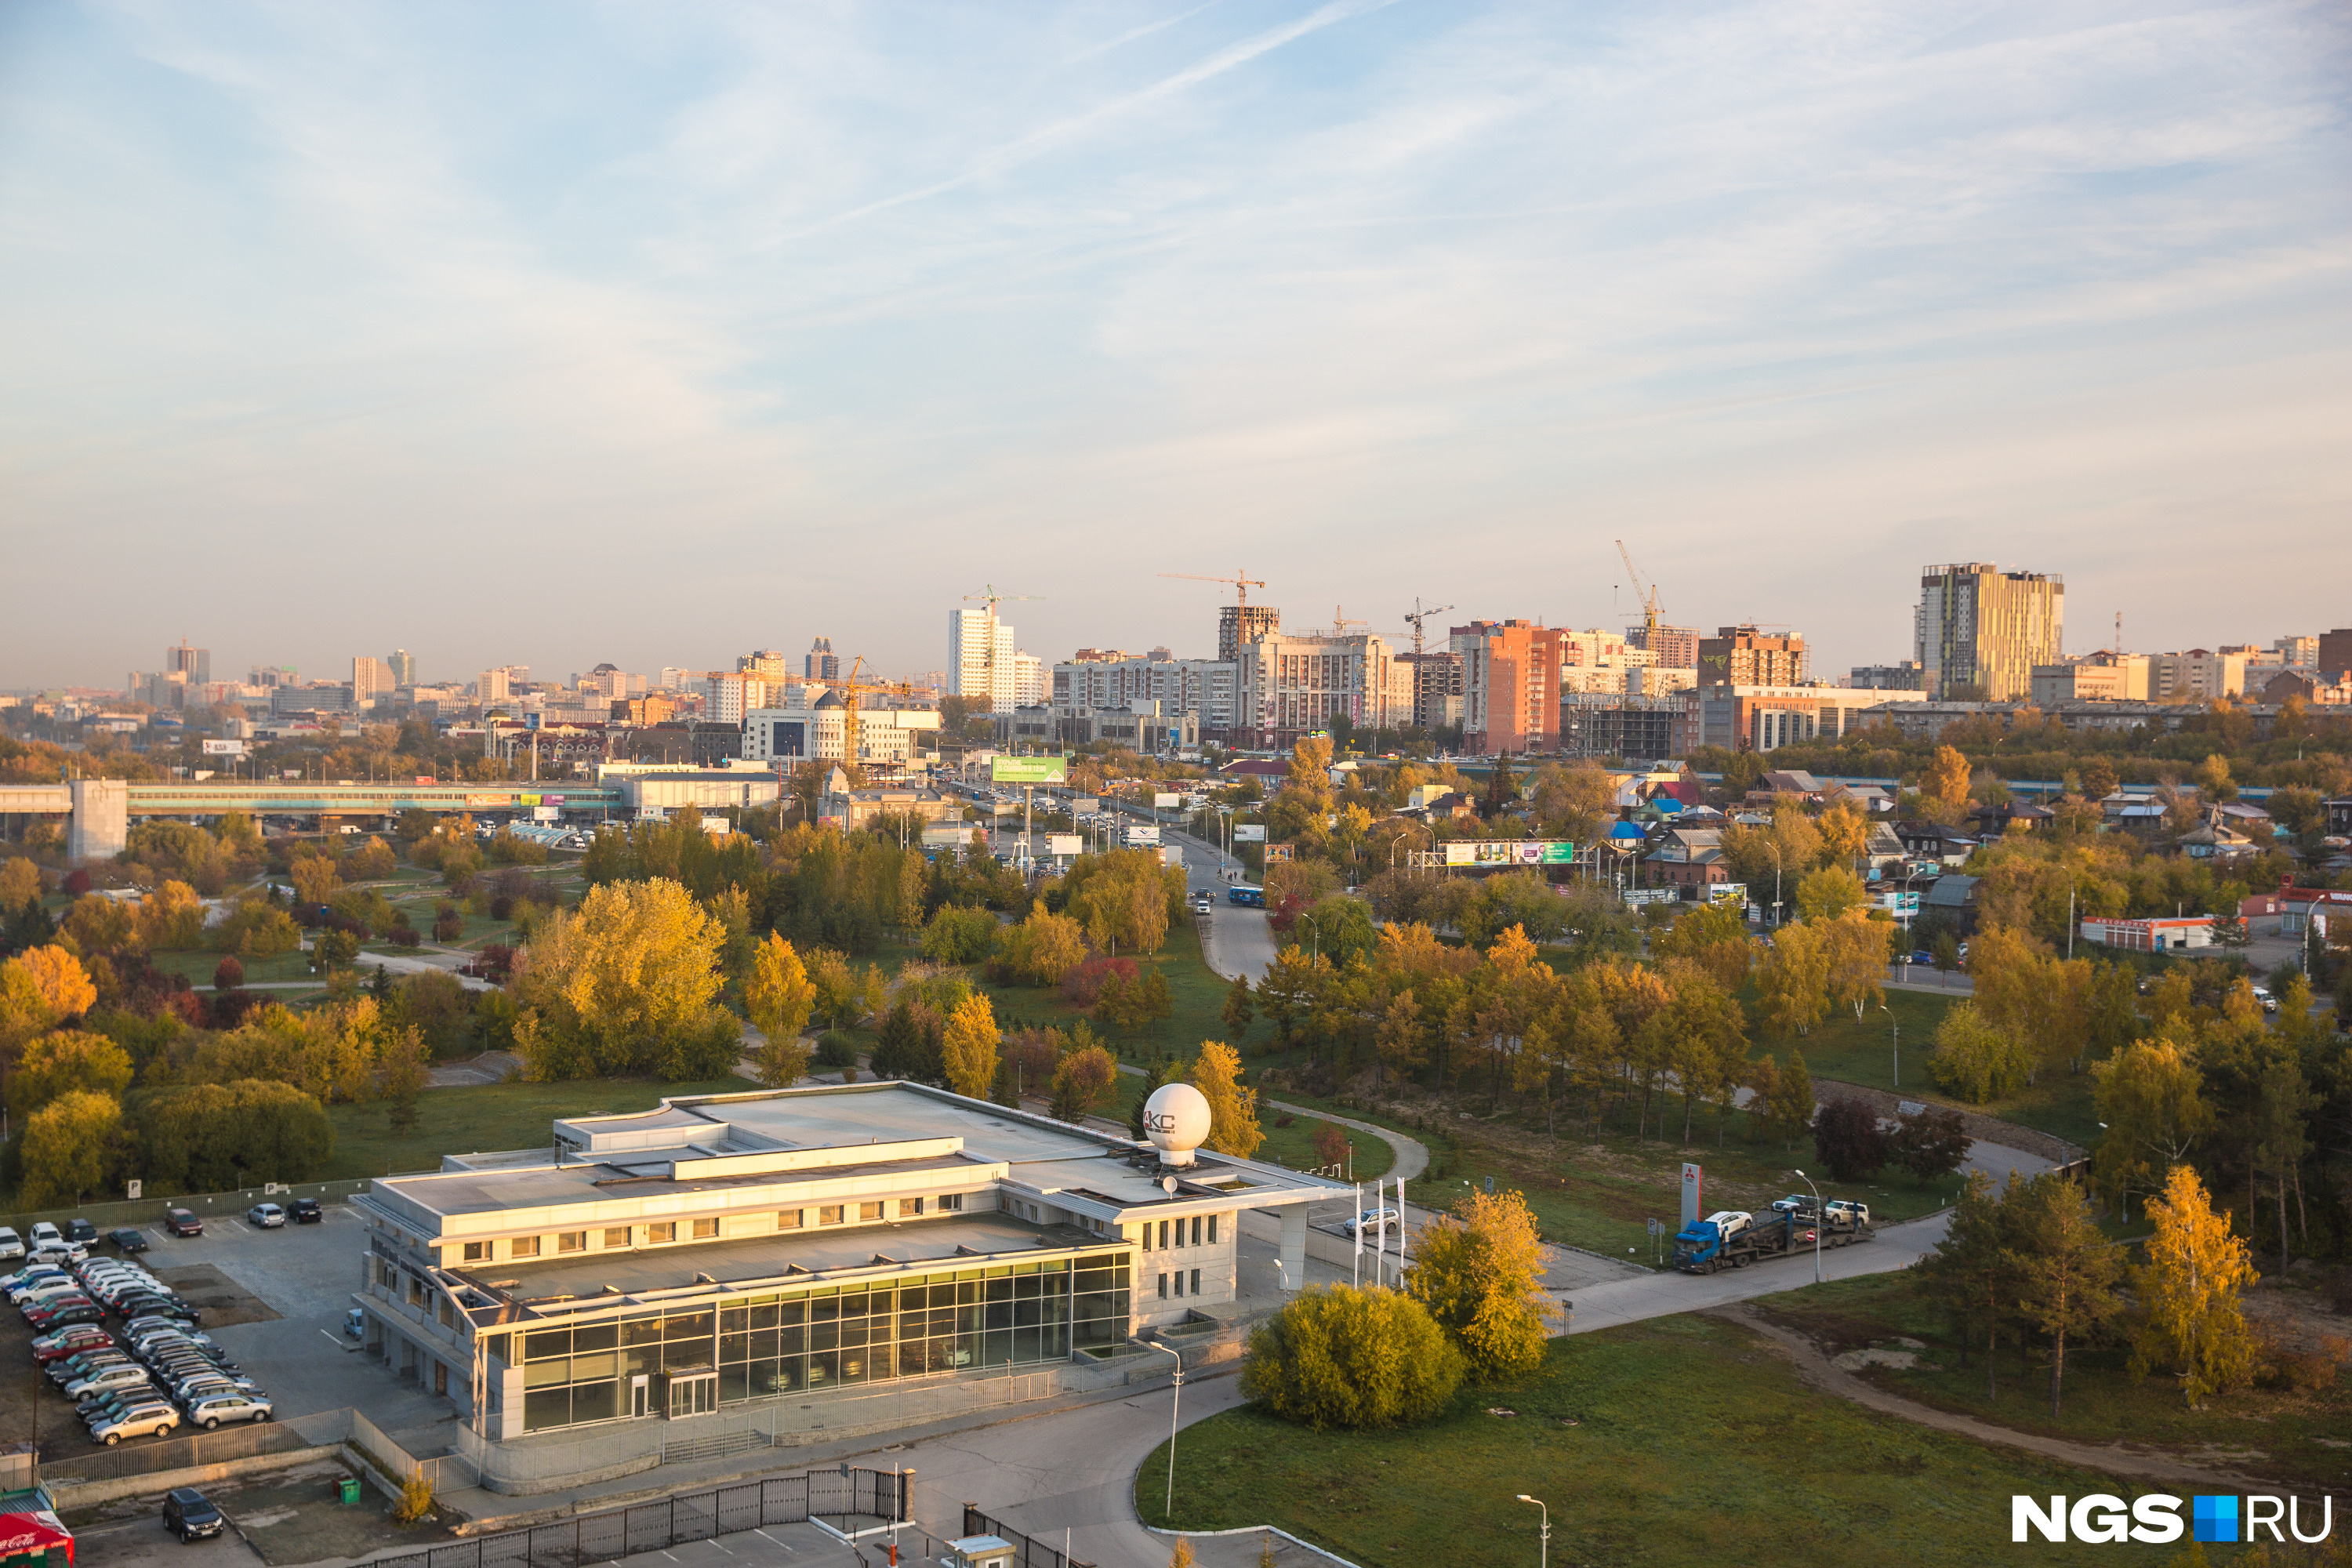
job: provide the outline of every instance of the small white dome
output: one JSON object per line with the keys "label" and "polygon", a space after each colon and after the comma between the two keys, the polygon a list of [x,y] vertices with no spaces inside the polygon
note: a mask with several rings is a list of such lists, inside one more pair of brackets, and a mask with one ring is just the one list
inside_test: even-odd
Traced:
{"label": "small white dome", "polygon": [[1193,1152],[1208,1138],[1213,1121],[1210,1105],[1201,1091],[1188,1083],[1175,1082],[1156,1089],[1146,1102],[1143,1122],[1149,1140],[1160,1149],[1162,1164],[1187,1166],[1193,1163]]}

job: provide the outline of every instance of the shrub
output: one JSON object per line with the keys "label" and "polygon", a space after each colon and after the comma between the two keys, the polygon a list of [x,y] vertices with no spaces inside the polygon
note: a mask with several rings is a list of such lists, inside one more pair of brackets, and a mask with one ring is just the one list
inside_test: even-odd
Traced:
{"label": "shrub", "polygon": [[1877,1171],[1888,1162],[1891,1142],[1880,1127],[1876,1110],[1857,1098],[1844,1098],[1822,1101],[1813,1122],[1813,1137],[1822,1161],[1834,1180],[1856,1181]]}
{"label": "shrub", "polygon": [[820,1037],[815,1051],[815,1059],[820,1066],[835,1068],[855,1066],[858,1053],[857,1041],[848,1031],[826,1030]]}
{"label": "shrub", "polygon": [[920,947],[925,957],[940,963],[963,964],[982,962],[995,950],[1001,927],[995,916],[985,910],[946,905],[936,910],[926,927]]}
{"label": "shrub", "polygon": [[1962,1100],[1979,1103],[2015,1095],[2031,1082],[2035,1060],[2031,1046],[2018,1032],[2000,1026],[1982,1016],[1972,1002],[1961,1002],[1951,1008],[1936,1030],[1928,1068],[1938,1087]]}
{"label": "shrub", "polygon": [[1064,999],[1083,1007],[1091,1008],[1097,1002],[1108,981],[1115,974],[1127,984],[1133,984],[1139,978],[1139,966],[1133,960],[1096,954],[1064,973],[1060,987]]}
{"label": "shrub", "polygon": [[232,991],[242,985],[244,979],[243,965],[234,954],[224,957],[216,966],[214,980],[215,989],[224,992]]}
{"label": "shrub", "polygon": [[462,910],[455,903],[444,902],[437,906],[433,927],[433,936],[436,942],[444,943],[455,942],[462,939],[464,932],[464,918]]}
{"label": "shrub", "polygon": [[1463,1357],[1420,1301],[1400,1291],[1333,1286],[1310,1288],[1287,1303],[1252,1333],[1240,1392],[1278,1416],[1314,1427],[1388,1428],[1423,1423],[1442,1412],[1458,1390],[1466,1371]]}

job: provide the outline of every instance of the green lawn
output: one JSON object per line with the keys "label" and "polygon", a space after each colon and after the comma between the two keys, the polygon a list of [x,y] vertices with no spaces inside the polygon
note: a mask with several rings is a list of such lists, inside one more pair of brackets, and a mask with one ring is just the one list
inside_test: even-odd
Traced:
{"label": "green lawn", "polygon": [[[1243,1041],[1230,1039],[1221,1016],[1228,987],[1205,966],[1196,929],[1188,918],[1171,926],[1160,952],[1139,959],[1139,966],[1159,969],[1169,983],[1172,1016],[1132,1031],[1100,1028],[1096,1030],[1124,1061],[1147,1062],[1161,1051],[1188,1061],[1202,1040],[1220,1040],[1242,1049]],[[1009,1019],[1067,1029],[1085,1015],[1085,1010],[1063,999],[1057,989],[989,984],[974,970],[970,972],[974,984],[989,994],[1001,1025]],[[1269,1026],[1254,1021],[1251,1036],[1263,1035]]]}
{"label": "green lawn", "polygon": [[495,1085],[430,1089],[419,1098],[419,1125],[404,1138],[390,1132],[383,1102],[329,1107],[336,1135],[335,1153],[319,1179],[379,1176],[393,1172],[436,1169],[443,1154],[529,1148],[551,1142],[552,1120],[559,1116],[602,1114],[651,1110],[664,1098],[742,1092],[755,1087],[744,1079],[731,1078],[709,1082],[668,1084],[647,1079]]}
{"label": "green lawn", "polygon": [[[1186,1429],[1179,1444],[1174,1524],[1201,1531],[1275,1524],[1360,1564],[1534,1563],[1538,1510],[1513,1500],[1524,1492],[1550,1503],[1551,1554],[1563,1563],[1847,1568],[1854,1563],[1974,1564],[2010,1557],[2010,1495],[2129,1491],[2112,1479],[1913,1426],[1803,1388],[1788,1364],[1736,1323],[1689,1314],[1552,1342],[1541,1371],[1520,1384],[1465,1389],[1445,1416],[1424,1427],[1390,1434],[1314,1432],[1244,1407]],[[2037,1562],[2168,1563],[2179,1548],[2037,1546]],[[1146,1522],[1165,1523],[1166,1445],[1139,1468],[1135,1500]]]}
{"label": "green lawn", "polygon": [[1801,1038],[1769,1037],[1759,1028],[1751,1028],[1754,1055],[1770,1053],[1785,1063],[1792,1047],[1802,1052],[1809,1072],[1816,1077],[1901,1092],[1906,1098],[1958,1106],[2051,1133],[2083,1147],[2095,1144],[2098,1131],[2089,1073],[2071,1074],[2062,1067],[2011,1100],[1972,1105],[1948,1098],[1935,1088],[1927,1068],[1935,1029],[1958,996],[1888,990],[1885,1004],[1900,1025],[1901,1082],[1895,1082],[1893,1034],[1888,1015],[1872,1009],[1858,1022],[1850,1009],[1830,1015]]}
{"label": "green lawn", "polygon": [[[1276,1122],[1286,1113],[1261,1107],[1259,1121],[1267,1138],[1254,1157],[1296,1169],[1316,1168],[1324,1163],[1314,1143],[1317,1131],[1328,1123],[1306,1116],[1294,1116],[1291,1127],[1277,1127]],[[1347,1167],[1354,1181],[1368,1182],[1389,1173],[1394,1163],[1394,1152],[1386,1142],[1371,1134],[1342,1127],[1341,1131],[1352,1153]]]}
{"label": "green lawn", "polygon": [[[196,989],[210,989],[217,967],[225,954],[208,950],[150,952],[150,962],[161,973],[184,974]],[[298,952],[260,958],[240,959],[246,983],[303,981],[313,978],[309,953]]]}
{"label": "green lawn", "polygon": [[2175,1384],[2160,1375],[2136,1384],[2127,1374],[2124,1348],[2069,1348],[2060,1416],[2052,1419],[2047,1367],[2004,1345],[1996,1365],[1997,1388],[1989,1394],[1981,1343],[1962,1368],[1959,1340],[1923,1279],[1907,1272],[1864,1277],[1759,1300],[1756,1306],[1837,1354],[1902,1336],[1927,1342],[1919,1366],[1909,1369],[1870,1368],[1864,1376],[1923,1404],[1968,1414],[2011,1427],[2100,1444],[2126,1441],[2189,1452],[2205,1448],[2263,1457],[2233,1459],[2230,1466],[2300,1488],[2345,1489],[2352,1480],[2352,1450],[2326,1445],[2352,1434],[2352,1383],[2306,1394],[2252,1389],[2211,1397],[2203,1410],[2189,1410]]}

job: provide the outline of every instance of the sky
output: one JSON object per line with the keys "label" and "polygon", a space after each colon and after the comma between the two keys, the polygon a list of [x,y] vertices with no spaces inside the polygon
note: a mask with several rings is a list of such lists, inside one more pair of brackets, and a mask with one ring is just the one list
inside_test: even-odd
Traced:
{"label": "sky", "polygon": [[711,667],[823,636],[891,676],[943,666],[948,611],[993,585],[1025,648],[1050,660],[1088,645],[1210,655],[1223,587],[1159,574],[1248,574],[1295,628],[1344,616],[1400,635],[1415,601],[1471,616],[1621,627],[1635,605],[1620,539],[1675,624],[1784,623],[1806,634],[1820,674],[1907,657],[1920,567],[1962,560],[2065,574],[2069,647],[2185,648],[2352,626],[2351,12],[2338,4],[1612,3],[1297,0],[1099,4],[68,4],[14,0],[0,22],[0,688],[119,683],[183,636],[212,650],[216,678],[264,662],[348,679],[352,655],[412,650],[427,682],[520,662],[537,673]]}

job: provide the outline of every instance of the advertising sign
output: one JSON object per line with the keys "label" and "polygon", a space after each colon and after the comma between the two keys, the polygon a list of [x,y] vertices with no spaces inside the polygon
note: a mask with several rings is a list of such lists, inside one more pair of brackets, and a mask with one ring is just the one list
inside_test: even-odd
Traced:
{"label": "advertising sign", "polygon": [[435,782],[434,775],[415,775],[413,782],[418,785],[432,785]]}
{"label": "advertising sign", "polygon": [[1265,841],[1266,830],[1265,824],[1237,824],[1233,827],[1232,837],[1234,843],[1255,842],[1262,843]]}
{"label": "advertising sign", "polygon": [[1268,844],[1265,852],[1265,861],[1268,865],[1292,861],[1293,846],[1286,844]]}
{"label": "advertising sign", "polygon": [[991,782],[1001,784],[1059,784],[1066,782],[1068,758],[1065,756],[1040,756],[1020,757],[999,755],[991,758]]}
{"label": "advertising sign", "polygon": [[1051,856],[1074,858],[1083,853],[1085,842],[1083,836],[1074,835],[1046,835],[1045,840],[1047,851]]}
{"label": "advertising sign", "polygon": [[1709,903],[1747,901],[1747,889],[1745,883],[1724,883],[1710,885],[1706,891]]}
{"label": "advertising sign", "polygon": [[541,804],[541,795],[534,793],[520,794],[516,798],[520,806],[535,807]]}
{"label": "advertising sign", "polygon": [[1097,813],[1101,808],[1098,797],[1077,796],[1073,798],[1071,807],[1074,814],[1082,816]]}
{"label": "advertising sign", "polygon": [[1703,1178],[1701,1165],[1685,1162],[1681,1166],[1682,1225],[1685,1229],[1696,1224],[1703,1215],[1702,1196]]}
{"label": "advertising sign", "polygon": [[1541,840],[1503,840],[1479,841],[1463,840],[1444,844],[1444,864],[1486,868],[1572,864],[1575,858],[1574,846],[1569,841]]}
{"label": "advertising sign", "polygon": [[207,755],[242,756],[247,753],[247,746],[243,739],[207,739],[202,741],[202,752]]}
{"label": "advertising sign", "polygon": [[1181,804],[1181,794],[1171,792],[1156,792],[1153,796],[1153,808],[1163,810],[1175,808]]}
{"label": "advertising sign", "polygon": [[469,794],[466,797],[465,803],[467,809],[499,809],[509,807],[512,803],[512,797],[506,794]]}

